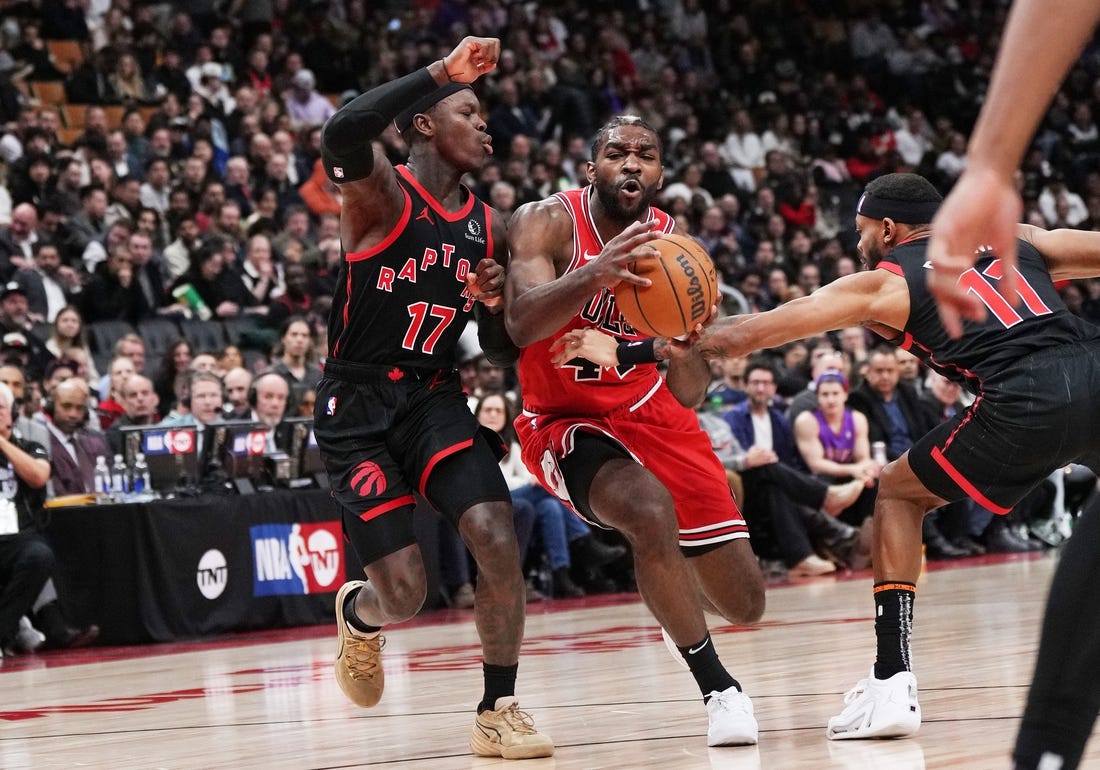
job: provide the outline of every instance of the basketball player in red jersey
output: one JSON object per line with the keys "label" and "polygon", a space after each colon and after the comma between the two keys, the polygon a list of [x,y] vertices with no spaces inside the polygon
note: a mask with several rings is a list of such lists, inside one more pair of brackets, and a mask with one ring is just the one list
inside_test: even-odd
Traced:
{"label": "basketball player in red jersey", "polygon": [[[829,720],[827,734],[832,740],[910,736],[920,727],[921,715],[910,652],[916,582],[921,570],[922,519],[929,510],[969,496],[995,512],[1005,514],[1050,472],[1075,462],[1100,471],[1100,400],[1100,328],[1068,312],[1052,281],[1091,277],[1100,273],[1100,233],[1017,225],[1013,268],[985,249],[959,279],[987,309],[984,320],[967,319],[958,338],[949,336],[927,282],[931,223],[942,198],[927,180],[912,174],[889,174],[870,182],[859,200],[855,224],[860,236],[858,250],[870,269],[843,278],[769,312],[722,319],[709,326],[695,347],[708,357],[734,356],[862,323],[921,357],[931,368],[964,384],[978,396],[970,407],[933,429],[882,471],[875,511],[873,564],[877,658],[870,674],[852,690],[841,713]],[[1096,714],[1095,636],[1077,644],[1076,634],[1094,632],[1095,603],[1066,600],[1046,622],[1043,643],[1053,655],[1040,661],[1015,755],[1019,768],[1076,767]],[[1062,557],[1078,565],[1074,574],[1059,570],[1061,588],[1071,596],[1089,595],[1095,584],[1095,552],[1097,517],[1092,509],[1082,517]],[[615,346],[605,338],[579,339],[566,340],[571,350],[608,365],[615,362]],[[1015,271],[1016,306],[1002,296],[1001,278],[1007,268]]]}
{"label": "basketball player in red jersey", "polygon": [[[327,175],[342,190],[341,239],[344,256],[329,324],[330,348],[316,398],[315,429],[345,528],[369,580],[345,583],[335,598],[340,645],[334,671],[341,688],[356,705],[373,706],[383,693],[381,626],[415,616],[426,596],[425,568],[413,528],[414,492],[418,492],[456,526],[479,566],[474,619],[483,647],[484,693],[470,738],[471,749],[478,755],[517,759],[552,756],[554,745],[517,706],[514,690],[525,617],[525,595],[508,489],[497,462],[505,450],[498,436],[483,432],[468,407],[455,369],[459,337],[471,316],[477,317],[480,343],[493,364],[510,366],[516,355],[505,331],[501,306],[505,237],[502,219],[459,182],[463,174],[478,170],[492,150],[477,98],[468,84],[494,69],[501,49],[497,39],[467,37],[444,59],[357,97],[333,116],[322,130],[322,159]],[[372,142],[393,121],[409,146],[408,164],[394,167]]]}
{"label": "basketball player in red jersey", "polygon": [[[722,665],[707,630],[698,585],[712,605],[732,623],[758,621],[764,609],[763,579],[747,539],[748,530],[728,487],[725,473],[690,407],[702,400],[710,377],[707,363],[686,345],[674,351],[666,383],[652,363],[632,363],[626,355],[652,347],[652,340],[631,346],[638,337],[616,310],[612,290],[619,282],[648,283],[627,269],[629,260],[654,256],[648,241],[676,229],[669,215],[649,205],[662,183],[661,146],[655,131],[637,117],[615,117],[596,134],[587,171],[589,186],[523,206],[514,215],[508,230],[512,262],[505,285],[508,331],[521,350],[518,368],[524,409],[516,424],[525,463],[547,488],[589,521],[621,531],[632,544],[638,591],[682,655],[700,687],[709,714],[708,745],[756,744],[758,731],[750,699]],[[579,328],[596,328],[621,340],[622,365],[610,369],[576,358],[562,368],[552,367],[550,347],[562,335]]]}

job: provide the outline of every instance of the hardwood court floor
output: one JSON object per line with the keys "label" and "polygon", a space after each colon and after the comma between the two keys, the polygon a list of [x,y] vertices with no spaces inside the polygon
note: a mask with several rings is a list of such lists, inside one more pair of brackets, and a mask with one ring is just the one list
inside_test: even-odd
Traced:
{"label": "hardwood court floor", "polygon": [[[204,643],[94,649],[5,659],[0,669],[0,768],[421,768],[433,770],[511,766],[531,770],[666,768],[909,770],[940,768],[1006,768],[1033,662],[1040,618],[1055,556],[1029,556],[973,559],[926,572],[918,590],[914,656],[925,722],[915,739],[832,743],[823,736],[827,719],[841,708],[843,693],[868,672],[874,650],[869,574],[821,578],[769,588],[766,620],[754,629],[729,627],[711,618],[712,633],[724,660],[752,697],[761,728],[759,747],[709,749],[705,746],[706,714],[690,675],[674,663],[662,643],[657,625],[634,595],[531,604],[519,682],[520,703],[558,744],[555,758],[517,763],[472,757],[466,748],[473,707],[480,696],[480,656],[469,612],[440,612],[390,632],[385,659],[387,688],[380,706],[364,711],[345,701],[330,673],[336,643],[328,626],[244,635]],[[1100,767],[1100,746],[1092,745],[1083,766]]]}

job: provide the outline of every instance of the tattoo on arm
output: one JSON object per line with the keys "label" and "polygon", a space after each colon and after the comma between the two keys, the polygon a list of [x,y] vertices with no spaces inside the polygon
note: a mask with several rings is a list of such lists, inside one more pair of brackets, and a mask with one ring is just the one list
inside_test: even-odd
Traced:
{"label": "tattoo on arm", "polygon": [[654,356],[657,361],[668,360],[671,356],[669,341],[666,337],[659,337],[654,339],[654,345],[653,350]]}

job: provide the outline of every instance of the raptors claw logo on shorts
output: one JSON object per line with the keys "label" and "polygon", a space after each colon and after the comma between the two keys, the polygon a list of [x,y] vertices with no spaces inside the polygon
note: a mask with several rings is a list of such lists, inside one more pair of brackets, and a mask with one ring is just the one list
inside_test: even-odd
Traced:
{"label": "raptors claw logo on shorts", "polygon": [[358,464],[353,471],[350,484],[351,488],[361,497],[365,497],[381,495],[386,489],[387,485],[385,476],[378,464],[369,459]]}

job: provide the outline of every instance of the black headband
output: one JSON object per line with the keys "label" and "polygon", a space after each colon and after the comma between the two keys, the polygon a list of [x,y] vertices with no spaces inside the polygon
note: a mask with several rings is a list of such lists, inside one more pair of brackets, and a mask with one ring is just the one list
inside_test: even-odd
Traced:
{"label": "black headband", "polygon": [[881,220],[887,218],[899,223],[913,225],[930,223],[938,210],[941,200],[925,201],[909,201],[897,200],[876,196],[870,192],[864,192],[859,200],[856,209],[856,213],[869,218]]}
{"label": "black headband", "polygon": [[433,92],[422,97],[396,116],[394,122],[398,131],[402,133],[411,126],[414,116],[425,112],[438,102],[464,89],[473,89],[469,84],[451,82],[442,86]]}

